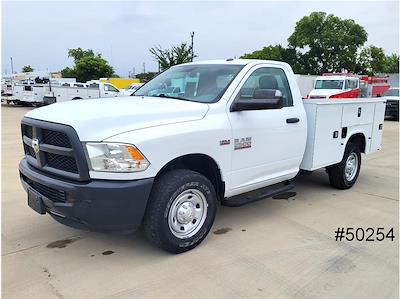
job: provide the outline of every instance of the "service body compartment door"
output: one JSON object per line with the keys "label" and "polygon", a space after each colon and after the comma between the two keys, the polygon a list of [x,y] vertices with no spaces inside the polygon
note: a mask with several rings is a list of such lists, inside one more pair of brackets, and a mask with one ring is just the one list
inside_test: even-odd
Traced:
{"label": "service body compartment door", "polygon": [[342,152],[341,137],[342,105],[310,105],[306,104],[305,106],[307,114],[308,124],[308,132],[306,149],[303,160],[300,167],[306,170],[314,170],[327,165],[338,163],[342,158],[341,156]]}
{"label": "service body compartment door", "polygon": [[359,102],[361,103],[347,104],[343,105],[343,109],[342,124],[343,127],[349,127],[357,125],[371,124],[371,121],[373,118],[375,107],[375,103],[367,103]]}
{"label": "service body compartment door", "polygon": [[375,104],[374,122],[373,123],[372,134],[371,139],[370,148],[369,152],[374,152],[381,149],[382,136],[384,119],[385,111],[385,102],[380,102]]}

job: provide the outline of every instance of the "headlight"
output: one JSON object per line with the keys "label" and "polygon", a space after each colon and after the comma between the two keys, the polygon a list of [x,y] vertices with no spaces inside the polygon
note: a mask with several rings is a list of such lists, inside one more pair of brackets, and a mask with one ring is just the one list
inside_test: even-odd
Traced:
{"label": "headlight", "polygon": [[134,172],[146,170],[150,164],[148,160],[144,157],[137,148],[130,144],[110,143],[86,143],[86,146],[88,155],[88,159],[91,165],[92,170],[96,171],[119,172]]}

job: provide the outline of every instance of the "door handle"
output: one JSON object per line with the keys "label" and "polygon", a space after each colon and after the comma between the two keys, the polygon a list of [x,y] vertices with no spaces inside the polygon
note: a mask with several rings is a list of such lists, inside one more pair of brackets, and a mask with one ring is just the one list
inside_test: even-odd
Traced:
{"label": "door handle", "polygon": [[290,118],[286,119],[286,122],[289,123],[296,123],[300,121],[300,119],[298,118]]}

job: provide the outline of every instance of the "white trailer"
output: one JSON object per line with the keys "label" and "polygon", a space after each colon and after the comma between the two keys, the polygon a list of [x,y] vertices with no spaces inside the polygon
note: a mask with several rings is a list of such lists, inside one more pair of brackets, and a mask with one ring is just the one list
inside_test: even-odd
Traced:
{"label": "white trailer", "polygon": [[44,95],[43,100],[45,104],[50,104],[58,102],[64,102],[73,100],[88,99],[115,97],[120,96],[120,91],[110,83],[92,83],[88,84],[76,82],[72,84],[63,84],[59,86],[52,87],[51,91],[48,92]]}

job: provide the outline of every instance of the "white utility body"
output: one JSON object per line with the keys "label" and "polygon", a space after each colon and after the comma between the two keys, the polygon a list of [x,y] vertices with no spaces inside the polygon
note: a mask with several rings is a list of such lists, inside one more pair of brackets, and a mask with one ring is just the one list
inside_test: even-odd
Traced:
{"label": "white utility body", "polygon": [[[370,98],[361,98],[356,101],[343,99],[339,101],[311,100],[304,100],[304,106],[306,111],[308,127],[306,150],[300,168],[304,170],[311,171],[338,163],[342,160],[347,138],[348,135],[363,134],[365,143],[364,148],[365,154],[373,153],[381,148],[382,130],[382,125],[384,120],[385,102],[383,99]],[[337,134],[336,139],[333,134]]]}
{"label": "white utility body", "polygon": [[361,166],[361,153],[370,154],[380,149],[385,105],[384,98],[327,101],[302,99],[293,71],[288,64],[274,61],[252,60],[218,60],[185,64],[172,67],[151,80],[129,97],[60,103],[28,112],[22,121],[22,131],[26,158],[21,161],[20,168],[22,183],[28,192],[29,204],[34,210],[42,214],[48,213],[57,220],[70,226],[99,231],[131,232],[142,224],[149,240],[168,251],[178,253],[192,249],[204,239],[211,227],[215,216],[217,202],[229,206],[238,206],[293,189],[293,179],[301,169],[310,171],[325,167],[332,187],[348,190],[356,182]]}

